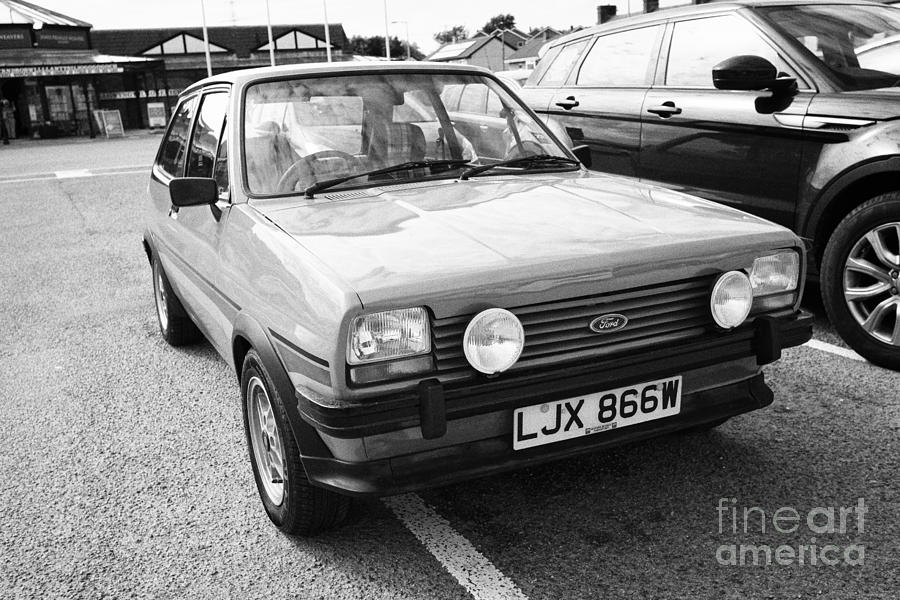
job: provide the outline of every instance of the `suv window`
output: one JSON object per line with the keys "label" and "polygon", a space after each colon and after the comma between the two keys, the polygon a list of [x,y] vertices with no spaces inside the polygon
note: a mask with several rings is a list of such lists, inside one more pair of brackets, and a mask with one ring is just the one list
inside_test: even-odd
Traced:
{"label": "suv window", "polygon": [[170,176],[175,177],[181,176],[183,170],[185,153],[190,124],[192,120],[196,103],[196,96],[184,101],[177,109],[168,133],[162,145],[158,163],[159,167]]}
{"label": "suv window", "polygon": [[483,85],[467,85],[464,90],[461,97],[458,110],[460,112],[475,114],[484,114],[486,105],[488,88]]}
{"label": "suv window", "polygon": [[186,172],[187,177],[212,177],[219,139],[224,121],[228,96],[225,92],[206,94],[203,98],[191,140]]}
{"label": "suv window", "polygon": [[561,85],[565,83],[572,68],[587,45],[589,40],[585,39],[566,46],[558,53],[553,61],[546,70],[539,84],[541,86],[553,87]]}
{"label": "suv window", "polygon": [[712,68],[725,59],[740,55],[755,55],[767,59],[780,71],[795,75],[778,54],[765,40],[754,26],[742,18],[734,15],[721,16],[685,21],[675,23],[670,47],[666,78],[666,85],[671,86],[698,87],[713,87],[712,78]]}
{"label": "suv window", "polygon": [[663,29],[662,24],[603,36],[598,38],[583,62],[576,81],[576,85],[609,87],[626,86],[645,86],[651,83],[657,55],[656,48],[659,37]]}

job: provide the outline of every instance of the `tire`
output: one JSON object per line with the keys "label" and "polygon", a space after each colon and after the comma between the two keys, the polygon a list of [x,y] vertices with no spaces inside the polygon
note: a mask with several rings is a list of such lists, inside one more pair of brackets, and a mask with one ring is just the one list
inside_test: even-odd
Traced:
{"label": "tire", "polygon": [[[309,536],[335,527],[345,520],[349,510],[350,498],[309,484],[301,461],[298,447],[288,420],[283,401],[271,383],[271,379],[257,352],[251,349],[244,359],[241,378],[242,408],[245,431],[251,465],[259,494],[268,517],[283,532],[290,535]],[[264,480],[260,474],[266,470],[271,474]]]}
{"label": "tire", "polygon": [[824,252],[821,268],[821,286],[823,303],[830,320],[844,340],[858,353],[874,364],[900,371],[900,192],[891,192],[874,197],[855,209],[841,221],[832,234]]}
{"label": "tire", "polygon": [[154,254],[152,258],[152,275],[157,317],[161,334],[168,344],[176,347],[194,343],[202,339],[202,334],[190,318],[171,286],[158,257]]}

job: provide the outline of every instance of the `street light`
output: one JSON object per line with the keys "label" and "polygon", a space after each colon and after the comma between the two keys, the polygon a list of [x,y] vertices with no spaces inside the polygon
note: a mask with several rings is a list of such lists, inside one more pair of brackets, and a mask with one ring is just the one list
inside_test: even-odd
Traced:
{"label": "street light", "polygon": [[405,25],[406,33],[406,47],[407,61],[411,61],[411,51],[409,37],[409,26],[408,21],[404,20],[399,20],[397,21],[392,21],[391,24],[401,24],[401,23]]}
{"label": "street light", "polygon": [[325,31],[326,52],[327,58],[327,62],[332,62],[332,52],[331,47],[330,28],[328,19],[327,6],[327,0],[323,0],[324,25]]}
{"label": "street light", "polygon": [[275,58],[275,45],[273,39],[272,28],[271,24],[270,9],[269,0],[266,0],[267,30],[269,45],[270,65],[274,67],[276,65]]}
{"label": "street light", "polygon": [[212,72],[210,51],[205,11],[204,1],[200,0],[201,11],[205,53],[207,69],[207,74],[210,78],[212,76]]}
{"label": "street light", "polygon": [[383,4],[384,8],[385,39],[385,57],[389,62],[391,58],[390,51],[389,26],[387,6],[387,0],[384,0]]}

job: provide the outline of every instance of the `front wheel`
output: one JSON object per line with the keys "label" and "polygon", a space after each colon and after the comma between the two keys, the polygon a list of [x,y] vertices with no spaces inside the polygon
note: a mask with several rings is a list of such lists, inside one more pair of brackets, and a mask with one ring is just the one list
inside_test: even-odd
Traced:
{"label": "front wheel", "polygon": [[872,363],[900,371],[900,192],[892,192],[875,197],[856,208],[835,229],[826,247],[822,262],[821,283],[823,301],[830,320],[844,340],[857,352]]}
{"label": "front wheel", "polygon": [[335,527],[346,517],[350,502],[348,497],[311,485],[306,476],[295,439],[286,414],[283,402],[271,383],[271,379],[259,356],[254,350],[250,350],[244,360],[241,381],[245,430],[253,472],[261,500],[270,519],[284,533],[303,536],[310,535]]}

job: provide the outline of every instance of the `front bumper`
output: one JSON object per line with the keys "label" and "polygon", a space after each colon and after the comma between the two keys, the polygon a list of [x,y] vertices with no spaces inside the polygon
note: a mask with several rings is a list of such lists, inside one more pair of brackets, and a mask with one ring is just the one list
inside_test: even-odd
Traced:
{"label": "front bumper", "polygon": [[[414,429],[422,440],[439,440],[447,431],[447,423],[481,415],[510,414],[515,408],[567,398],[729,363],[755,357],[757,366],[779,359],[782,349],[808,342],[812,333],[812,316],[804,311],[785,318],[759,317],[751,327],[716,338],[609,360],[570,365],[547,372],[518,374],[505,380],[487,380],[446,387],[436,380],[422,381],[415,392],[369,403],[341,408],[325,408],[297,394],[301,418],[325,436],[339,440],[356,440],[369,436]],[[448,445],[375,460],[342,460],[329,456],[303,456],[303,463],[311,483],[355,495],[388,495],[426,488],[566,457],[708,423],[770,405],[774,397],[759,373],[738,381],[686,394],[682,399],[682,411],[677,416],[525,450],[513,451],[511,430],[505,435]]]}

